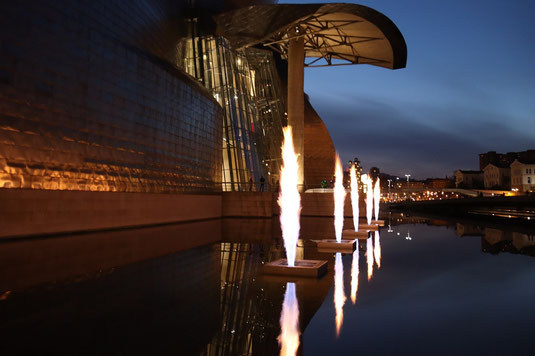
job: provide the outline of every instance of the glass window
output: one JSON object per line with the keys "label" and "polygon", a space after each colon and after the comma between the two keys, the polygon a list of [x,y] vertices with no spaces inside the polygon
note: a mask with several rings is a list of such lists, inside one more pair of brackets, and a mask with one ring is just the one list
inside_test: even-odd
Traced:
{"label": "glass window", "polygon": [[280,150],[282,139],[282,123],[284,119],[285,105],[283,101],[280,80],[273,61],[273,54],[269,51],[260,49],[232,50],[225,39],[221,37],[197,37],[193,34],[182,43],[185,53],[183,67],[186,72],[195,77],[209,89],[225,111],[223,126],[223,170],[223,190],[246,190],[251,177],[256,183],[261,177],[275,179],[280,169]]}

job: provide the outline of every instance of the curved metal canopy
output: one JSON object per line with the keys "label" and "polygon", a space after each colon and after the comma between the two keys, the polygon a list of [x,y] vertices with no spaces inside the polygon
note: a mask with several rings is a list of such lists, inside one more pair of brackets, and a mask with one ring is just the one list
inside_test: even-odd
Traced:
{"label": "curved metal canopy", "polygon": [[305,47],[305,56],[311,58],[308,62],[305,57],[305,66],[320,66],[358,64],[368,64],[393,69],[405,68],[407,53],[406,44],[402,35],[394,23],[386,16],[368,7],[355,4],[307,4],[301,5],[281,4],[279,5],[254,5],[221,14],[214,17],[217,24],[217,34],[227,38],[232,46],[239,49],[260,44],[271,47],[285,56],[287,52],[288,40],[303,37]]}

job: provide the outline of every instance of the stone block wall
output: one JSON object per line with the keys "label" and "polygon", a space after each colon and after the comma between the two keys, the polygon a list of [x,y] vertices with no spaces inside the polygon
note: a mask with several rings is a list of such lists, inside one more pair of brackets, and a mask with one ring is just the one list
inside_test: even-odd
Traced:
{"label": "stone block wall", "polygon": [[314,109],[306,96],[305,100],[304,129],[304,148],[305,152],[304,161],[304,167],[305,183],[308,188],[319,188],[323,179],[329,182],[332,178],[334,173],[335,159],[336,152],[330,135],[326,127],[321,118]]}
{"label": "stone block wall", "polygon": [[222,217],[262,217],[271,218],[273,214],[272,205],[273,207],[273,193],[269,192],[222,192]]}
{"label": "stone block wall", "polygon": [[[222,193],[222,217],[269,217],[280,214],[280,208],[277,201],[279,193],[271,193],[267,192],[263,193],[229,192]],[[320,217],[332,217],[334,213],[334,204],[333,195],[329,193],[301,193],[301,216]],[[353,216],[350,196],[347,194],[344,207],[344,216],[349,218]],[[365,217],[366,213],[365,208],[365,202],[361,196],[359,213],[360,217]]]}
{"label": "stone block wall", "polygon": [[134,227],[199,220],[221,218],[221,195],[137,193],[68,191],[51,190],[11,189],[0,189],[0,238],[7,237],[50,234],[83,231],[90,231],[128,227]]}

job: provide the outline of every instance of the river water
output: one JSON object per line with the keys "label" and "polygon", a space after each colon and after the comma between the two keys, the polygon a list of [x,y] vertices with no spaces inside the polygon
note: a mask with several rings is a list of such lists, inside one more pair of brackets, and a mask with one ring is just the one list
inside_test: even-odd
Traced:
{"label": "river water", "polygon": [[[323,218],[303,218],[301,237],[297,253],[298,258],[328,260],[330,273],[320,279],[289,279],[261,274],[263,263],[284,257],[278,219],[227,219],[143,229],[55,237],[43,239],[3,241],[0,245],[0,350],[2,354],[46,354],[93,355],[100,354],[249,355],[279,355],[280,314],[288,282],[293,282],[299,310],[299,355],[475,355],[529,355],[535,350],[532,326],[535,315],[535,231],[513,226],[488,226],[473,223],[388,216],[379,234],[359,243],[358,266],[355,254],[341,254],[342,269],[337,268],[339,280],[335,291],[335,254],[318,252],[312,239],[334,238],[333,220]],[[336,330],[335,292],[346,298],[338,312],[340,331]],[[372,277],[368,280],[367,246],[373,249]],[[205,244],[208,235],[221,242]],[[202,246],[192,247],[193,240]]]}

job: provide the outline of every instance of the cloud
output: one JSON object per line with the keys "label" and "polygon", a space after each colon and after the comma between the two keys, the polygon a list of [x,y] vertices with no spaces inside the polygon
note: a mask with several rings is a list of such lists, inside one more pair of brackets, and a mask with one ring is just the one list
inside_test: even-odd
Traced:
{"label": "cloud", "polygon": [[394,102],[378,98],[361,96],[357,98],[350,96],[315,96],[311,94],[311,101],[327,126],[337,149],[345,161],[357,156],[367,168],[376,165],[383,171],[395,174],[404,174],[408,172],[419,178],[450,175],[457,169],[478,169],[478,153],[494,150],[501,151],[516,151],[528,149],[533,140],[529,132],[522,132],[507,125],[499,114],[493,112],[460,105],[446,107],[434,104],[421,105],[417,106],[410,102]]}

